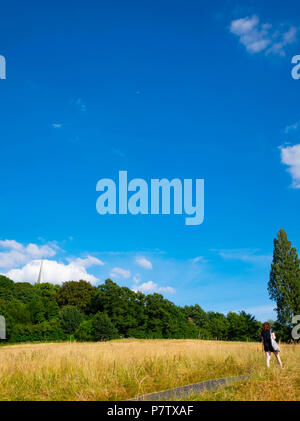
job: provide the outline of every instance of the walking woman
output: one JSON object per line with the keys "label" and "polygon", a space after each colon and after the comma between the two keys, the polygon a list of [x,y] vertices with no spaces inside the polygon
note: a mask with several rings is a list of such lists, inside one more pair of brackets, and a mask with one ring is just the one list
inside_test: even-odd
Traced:
{"label": "walking woman", "polygon": [[273,352],[277,360],[278,364],[282,367],[282,363],[279,355],[280,349],[278,345],[275,340],[276,338],[274,333],[271,329],[270,325],[268,322],[264,322],[262,326],[261,332],[262,342],[266,356],[266,360],[267,366],[269,369],[270,363],[270,359],[272,351]]}

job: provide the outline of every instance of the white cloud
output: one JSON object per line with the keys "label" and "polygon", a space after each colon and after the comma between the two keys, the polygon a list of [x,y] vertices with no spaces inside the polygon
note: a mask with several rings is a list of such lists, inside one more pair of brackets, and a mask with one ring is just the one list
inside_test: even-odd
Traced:
{"label": "white cloud", "polygon": [[23,247],[24,246],[20,243],[19,243],[14,240],[0,240],[0,247],[13,250],[21,250]]}
{"label": "white cloud", "polygon": [[4,268],[9,269],[26,263],[34,259],[52,257],[56,254],[57,248],[55,244],[39,246],[31,243],[26,246],[13,240],[2,240],[0,243],[0,248],[4,249],[5,251],[0,252],[0,268]]}
{"label": "white cloud", "polygon": [[62,127],[62,124],[60,123],[52,123],[52,127],[56,129],[58,129]]}
{"label": "white cloud", "polygon": [[231,22],[230,29],[231,32],[239,37],[240,42],[246,47],[248,51],[253,53],[263,51],[271,42],[268,37],[269,25],[259,28],[259,18],[255,15],[250,18],[248,17],[235,20]]}
{"label": "white cloud", "polygon": [[280,148],[281,152],[281,162],[286,165],[289,166],[288,171],[291,174],[293,182],[292,185],[293,188],[300,188],[300,144],[296,144],[298,145],[282,147]]}
{"label": "white cloud", "polygon": [[218,253],[223,259],[228,260],[238,260],[247,263],[253,264],[255,265],[260,264],[264,265],[270,263],[272,259],[272,256],[267,254],[266,255],[262,254],[257,254],[257,250],[245,249],[229,249],[225,250],[219,250]]}
{"label": "white cloud", "polygon": [[237,36],[239,38],[239,42],[245,46],[248,52],[253,53],[258,53],[263,51],[267,54],[271,53],[283,56],[285,55],[285,48],[286,46],[295,42],[298,28],[291,26],[287,29],[283,29],[283,24],[278,29],[274,28],[270,23],[260,23],[259,17],[255,15],[251,17],[247,17],[233,20],[230,25],[230,32]]}
{"label": "white cloud", "polygon": [[[55,284],[60,284],[64,282],[73,280],[74,281],[85,280],[93,284],[94,284],[99,280],[93,275],[86,272],[86,259],[77,259],[66,264],[52,260],[43,259],[43,266],[42,281]],[[12,269],[5,274],[7,276],[15,282],[28,282],[33,283],[37,281],[41,263],[41,260],[32,260],[20,269]],[[90,260],[89,266],[103,263],[96,263],[96,260]]]}
{"label": "white cloud", "polygon": [[136,264],[137,264],[145,269],[149,269],[148,270],[152,269],[152,264],[149,260],[144,257],[137,257],[136,260]]}
{"label": "white cloud", "polygon": [[114,267],[110,273],[110,277],[114,278],[118,278],[121,277],[125,279],[126,279],[130,278],[131,274],[130,270],[127,270],[119,267]]}
{"label": "white cloud", "polygon": [[163,287],[158,287],[160,286],[152,281],[148,281],[150,282],[146,282],[140,285],[135,285],[133,289],[133,291],[137,292],[138,291],[145,293],[162,292],[167,293],[171,293],[171,294],[176,292],[175,289],[169,286]]}
{"label": "white cloud", "polygon": [[61,250],[55,242],[50,242],[44,245],[31,244],[25,245],[14,240],[0,240],[0,249],[4,249],[0,253],[0,267],[6,270],[5,275],[17,282],[28,282],[33,283],[37,281],[41,260],[43,260],[43,281],[53,283],[61,283],[65,281],[83,279],[93,283],[97,282],[97,278],[87,272],[86,268],[97,265],[101,266],[105,264],[99,259],[89,255],[84,258],[68,258],[66,264],[55,260],[46,259],[56,255]]}
{"label": "white cloud", "polygon": [[85,258],[77,258],[74,260],[68,259],[69,262],[74,263],[79,266],[86,268],[97,265],[99,266],[103,266],[104,264],[104,262],[97,258],[92,256],[88,256]]}

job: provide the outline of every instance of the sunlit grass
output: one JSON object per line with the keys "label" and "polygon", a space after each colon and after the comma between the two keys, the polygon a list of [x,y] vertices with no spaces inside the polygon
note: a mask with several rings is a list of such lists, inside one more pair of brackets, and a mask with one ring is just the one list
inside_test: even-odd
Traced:
{"label": "sunlit grass", "polygon": [[192,397],[193,399],[226,400],[300,400],[300,346],[292,345],[282,345],[282,359],[285,367],[282,371],[277,365],[274,357],[269,370],[265,369],[265,357],[260,344],[232,342],[185,340],[119,340],[103,343],[53,343],[10,345],[0,347],[0,400],[123,400],[149,393],[214,378],[250,374],[249,381]]}

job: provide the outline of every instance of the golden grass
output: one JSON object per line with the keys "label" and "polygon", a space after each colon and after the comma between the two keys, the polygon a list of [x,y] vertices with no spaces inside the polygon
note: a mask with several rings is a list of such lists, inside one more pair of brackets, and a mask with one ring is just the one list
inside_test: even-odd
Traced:
{"label": "golden grass", "polygon": [[124,400],[144,394],[210,379],[245,374],[250,374],[250,381],[191,397],[197,400],[300,400],[300,345],[283,345],[281,355],[285,367],[282,371],[276,364],[275,358],[272,357],[270,370],[265,369],[265,357],[260,344],[251,343],[187,340],[118,340],[104,343],[49,343],[0,346],[0,400]]}

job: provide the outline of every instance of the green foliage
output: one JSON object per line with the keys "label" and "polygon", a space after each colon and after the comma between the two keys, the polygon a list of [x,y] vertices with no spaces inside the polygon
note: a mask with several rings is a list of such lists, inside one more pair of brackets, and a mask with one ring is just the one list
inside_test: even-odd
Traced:
{"label": "green foliage", "polygon": [[11,342],[39,341],[51,341],[66,340],[67,336],[60,327],[58,321],[54,320],[46,323],[46,321],[36,325],[26,324],[18,324],[14,325],[11,334]]}
{"label": "green foliage", "polygon": [[86,342],[88,341],[92,341],[94,340],[93,331],[92,319],[87,319],[89,320],[83,320],[78,328],[75,332],[75,339],[78,339],[76,340]]}
{"label": "green foliage", "polygon": [[68,334],[73,334],[79,327],[83,317],[82,313],[79,311],[77,307],[69,305],[66,305],[61,311],[59,317],[60,325],[64,332]]}
{"label": "green foliage", "polygon": [[68,305],[75,306],[81,311],[86,311],[90,303],[93,293],[94,289],[90,283],[83,280],[78,281],[80,282],[71,281],[63,283],[62,287],[58,290],[56,295],[56,299],[59,305],[62,306]]}
{"label": "green foliage", "polygon": [[198,337],[198,329],[195,323],[185,315],[184,310],[171,302],[165,299],[160,294],[154,293],[146,296],[145,301],[145,313],[147,317],[147,329],[149,338],[194,338]]}
{"label": "green foliage", "polygon": [[207,323],[208,319],[207,313],[197,304],[193,306],[185,306],[183,309],[186,316],[187,317],[191,318],[195,324],[199,327],[202,327]]}
{"label": "green foliage", "polygon": [[14,295],[15,298],[25,304],[26,304],[37,299],[39,295],[37,293],[33,285],[27,282],[19,282],[15,284]]}
{"label": "green foliage", "polygon": [[228,340],[229,336],[229,330],[230,326],[229,322],[224,314],[221,313],[209,312],[207,313],[208,319],[205,325],[206,330],[210,332],[212,339],[221,340]]}
{"label": "green foliage", "polygon": [[13,298],[14,294],[15,286],[16,284],[11,280],[5,276],[4,275],[0,275],[0,299],[9,300]]}
{"label": "green foliage", "polygon": [[19,323],[26,324],[31,324],[31,318],[30,313],[27,308],[26,305],[19,301],[14,298],[10,299],[12,300],[7,301],[0,299],[0,314],[5,317],[6,323],[6,335],[8,339],[10,339],[11,333],[14,325]]}
{"label": "green foliage", "polygon": [[270,277],[268,287],[270,298],[276,302],[277,306],[276,310],[278,322],[282,325],[291,327],[291,321],[293,316],[300,313],[300,260],[299,260],[296,248],[291,246],[291,242],[288,240],[286,232],[281,228],[274,241],[273,261],[271,267]]}
{"label": "green foliage", "polygon": [[28,302],[27,308],[29,311],[31,315],[31,319],[32,323],[41,323],[45,321],[46,319],[45,309],[44,304],[42,298],[38,297],[39,298],[32,300],[29,304]]}
{"label": "green foliage", "polygon": [[290,342],[292,341],[291,334],[291,330],[290,326],[284,325],[283,325],[277,321],[275,321],[272,327],[275,333],[276,331],[276,336],[277,340],[279,340],[283,342]]}
{"label": "green foliage", "polygon": [[4,276],[0,276],[0,312],[6,319],[8,342],[62,340],[72,337],[79,341],[86,341],[107,340],[117,337],[152,338],[192,338],[230,340],[259,340],[259,330],[260,324],[252,316],[242,312],[240,314],[230,313],[226,316],[220,313],[205,312],[198,304],[181,308],[157,293],[146,295],[140,292],[134,292],[128,288],[119,286],[111,280],[107,280],[96,288],[84,281],[76,282],[66,282],[62,286],[47,284],[14,283]]}
{"label": "green foliage", "polygon": [[260,339],[261,328],[261,324],[255,320],[255,318],[250,314],[245,313],[247,312],[242,311],[239,315],[230,311],[227,315],[227,319],[229,323],[229,336],[231,340],[248,341],[259,341]]}
{"label": "green foliage", "polygon": [[118,337],[118,332],[117,330],[111,321],[107,314],[99,312],[93,317],[92,322],[92,335],[94,340],[97,341],[107,341]]}
{"label": "green foliage", "polygon": [[200,339],[212,339],[212,332],[210,332],[208,324],[209,317],[207,313],[197,304],[193,306],[186,306],[182,309],[186,317],[196,325],[198,329],[197,336]]}
{"label": "green foliage", "polygon": [[103,312],[107,313],[113,323],[121,335],[126,335],[129,330],[140,328],[138,329],[146,328],[146,323],[147,319],[144,307],[145,301],[145,297],[143,294],[135,292],[126,287],[120,287],[115,283],[109,279],[102,285],[98,286],[97,291],[91,302],[91,309],[92,313]]}
{"label": "green foliage", "polygon": [[34,284],[34,288],[38,295],[44,298],[55,300],[57,292],[59,291],[61,287],[58,285],[53,285],[49,283],[42,283],[38,284]]}

